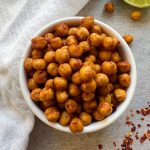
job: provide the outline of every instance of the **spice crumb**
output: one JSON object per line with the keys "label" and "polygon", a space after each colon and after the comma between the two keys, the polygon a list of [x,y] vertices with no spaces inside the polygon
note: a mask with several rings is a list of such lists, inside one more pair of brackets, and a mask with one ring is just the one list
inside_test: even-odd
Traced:
{"label": "spice crumb", "polygon": [[140,111],[138,110],[135,111],[137,112],[135,113],[140,114]]}
{"label": "spice crumb", "polygon": [[116,142],[114,140],[113,145],[115,148],[116,146]]}
{"label": "spice crumb", "polygon": [[99,143],[98,148],[100,150],[102,150],[103,146],[100,144]]}
{"label": "spice crumb", "polygon": [[142,127],[140,126],[142,125],[138,124],[138,128]]}
{"label": "spice crumb", "polygon": [[141,118],[142,121],[144,121],[144,118]]}

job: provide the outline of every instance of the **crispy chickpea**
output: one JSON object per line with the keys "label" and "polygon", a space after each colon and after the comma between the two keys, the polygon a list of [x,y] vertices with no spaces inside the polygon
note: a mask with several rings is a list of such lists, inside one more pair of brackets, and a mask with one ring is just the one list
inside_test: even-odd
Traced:
{"label": "crispy chickpea", "polygon": [[92,101],[94,99],[95,95],[94,93],[88,93],[82,92],[82,97],[83,101],[87,102],[88,101]]}
{"label": "crispy chickpea", "polygon": [[116,74],[117,72],[117,65],[112,61],[105,61],[103,62],[101,68],[102,66],[102,72],[103,72],[108,75]]}
{"label": "crispy chickpea", "polygon": [[39,59],[43,57],[43,54],[41,50],[37,49],[33,49],[31,53],[32,58],[35,59]]}
{"label": "crispy chickpea", "polygon": [[90,29],[94,24],[94,18],[91,16],[87,16],[83,18],[81,22],[81,26],[86,27],[84,28]]}
{"label": "crispy chickpea", "polygon": [[114,88],[112,84],[110,82],[107,86],[101,87],[99,89],[99,94],[104,96],[105,95],[106,95],[113,91]]}
{"label": "crispy chickpea", "polygon": [[34,78],[29,78],[27,81],[27,83],[28,89],[32,91],[33,89],[38,88],[38,84],[32,79]]}
{"label": "crispy chickpea", "polygon": [[121,86],[126,87],[128,87],[130,84],[131,79],[130,78],[129,74],[125,73],[120,75],[119,75],[118,79]]}
{"label": "crispy chickpea", "polygon": [[75,100],[70,99],[66,102],[65,103],[65,108],[68,113],[71,114],[75,112],[77,108],[77,104]]}
{"label": "crispy chickpea", "polygon": [[83,64],[81,60],[82,59],[70,58],[69,63],[73,71],[76,71],[80,69],[83,65]]}
{"label": "crispy chickpea", "polygon": [[54,79],[50,79],[46,81],[45,86],[46,87],[53,89],[54,89]]}
{"label": "crispy chickpea", "polygon": [[50,101],[44,101],[40,103],[41,108],[44,110],[48,108],[49,107],[54,106],[56,102],[54,101],[56,100],[52,100]]}
{"label": "crispy chickpea", "polygon": [[112,95],[108,94],[104,96],[99,96],[98,99],[99,103],[104,102],[109,102],[107,103],[111,104],[111,96]]}
{"label": "crispy chickpea", "polygon": [[99,53],[99,59],[102,61],[106,61],[110,60],[111,55],[111,51],[105,50],[100,50]]}
{"label": "crispy chickpea", "polygon": [[80,45],[73,45],[69,46],[69,53],[71,57],[80,57],[82,55],[83,51],[83,49],[78,46]]}
{"label": "crispy chickpea", "polygon": [[90,124],[92,120],[92,119],[91,115],[85,112],[83,112],[80,114],[80,118],[83,123],[84,126],[86,126]]}
{"label": "crispy chickpea", "polygon": [[110,115],[112,112],[112,105],[107,102],[100,102],[98,106],[98,110],[101,115],[106,116]]}
{"label": "crispy chickpea", "polygon": [[72,72],[71,66],[67,63],[63,63],[65,64],[60,64],[58,70],[59,73],[62,77],[67,78],[71,76]]}
{"label": "crispy chickpea", "polygon": [[90,45],[88,41],[83,41],[79,43],[79,46],[83,51],[85,53],[90,51]]}
{"label": "crispy chickpea", "polygon": [[58,75],[58,64],[56,63],[50,63],[47,68],[47,72],[52,76],[54,77]]}
{"label": "crispy chickpea", "polygon": [[44,56],[44,60],[48,63],[52,63],[55,62],[55,51],[50,51],[46,52]]}
{"label": "crispy chickpea", "polygon": [[27,72],[29,72],[33,71],[34,67],[33,69],[33,59],[31,58],[26,58],[24,63],[24,67]]}
{"label": "crispy chickpea", "polygon": [[58,102],[62,103],[66,101],[67,101],[68,97],[69,97],[67,92],[65,91],[56,91],[56,98]]}
{"label": "crispy chickpea", "polygon": [[80,27],[77,31],[76,29],[76,36],[79,41],[83,41],[87,39],[89,35],[89,31],[84,27]]}
{"label": "crispy chickpea", "polygon": [[100,35],[96,33],[92,33],[89,37],[89,39],[91,46],[97,47],[97,46],[101,45],[102,41],[103,37],[102,39],[102,35],[101,37]]}
{"label": "crispy chickpea", "polygon": [[116,89],[114,92],[114,94],[117,100],[120,102],[124,101],[126,97],[126,91],[122,89]]}
{"label": "crispy chickpea", "polygon": [[99,34],[103,37],[107,37],[107,35],[108,34],[104,33]]}
{"label": "crispy chickpea", "polygon": [[94,33],[101,34],[102,32],[102,30],[100,26],[98,25],[93,25],[91,28],[91,32]]}
{"label": "crispy chickpea", "polygon": [[70,57],[69,52],[67,47],[65,48],[57,49],[55,55],[55,60],[60,63],[63,63],[68,62]]}
{"label": "crispy chickpea", "polygon": [[107,75],[103,73],[99,73],[97,74],[96,75],[95,80],[96,82],[98,87],[100,87],[107,86],[109,82],[109,79]]}
{"label": "crispy chickpea", "polygon": [[84,102],[83,105],[84,110],[88,113],[92,113],[97,107],[97,103],[94,99],[93,101]]}
{"label": "crispy chickpea", "polygon": [[32,90],[31,95],[30,95],[32,100],[37,102],[40,101],[39,94],[40,96],[41,89],[40,88],[36,88]]}
{"label": "crispy chickpea", "polygon": [[75,37],[76,33],[76,31],[79,29],[77,27],[73,27],[69,29],[68,34],[69,35],[74,35]]}
{"label": "crispy chickpea", "polygon": [[114,6],[112,2],[109,2],[105,4],[105,11],[109,13],[112,13],[114,10]]}
{"label": "crispy chickpea", "polygon": [[75,36],[71,35],[69,36],[68,36],[66,40],[68,46],[69,44],[69,46],[72,45],[77,45],[78,43],[78,42]]}
{"label": "crispy chickpea", "polygon": [[62,37],[63,36],[67,36],[68,34],[69,29],[68,25],[64,23],[59,23],[61,24],[58,24],[55,28],[56,33],[60,36]]}
{"label": "crispy chickpea", "polygon": [[82,108],[81,104],[77,104],[77,108],[75,112],[76,114],[80,114],[82,110]]}
{"label": "crispy chickpea", "polygon": [[117,67],[120,73],[125,73],[130,71],[131,67],[131,66],[128,61],[121,61],[123,62],[118,62],[117,65]]}
{"label": "crispy chickpea", "polygon": [[74,133],[81,132],[83,131],[83,122],[78,118],[76,117],[72,119],[69,126],[70,130]]}
{"label": "crispy chickpea", "polygon": [[76,85],[72,83],[70,83],[68,87],[69,95],[72,96],[79,96],[81,91],[80,92],[80,88]]}
{"label": "crispy chickpea", "polygon": [[98,110],[95,110],[92,115],[95,120],[100,121],[104,119],[105,117],[101,114],[100,114]]}
{"label": "crispy chickpea", "polygon": [[88,55],[85,59],[85,61],[87,61],[95,63],[96,61],[96,57],[93,55]]}
{"label": "crispy chickpea", "polygon": [[130,44],[133,40],[133,36],[131,34],[127,34],[123,36],[123,39],[127,42],[125,43]]}
{"label": "crispy chickpea", "polygon": [[113,74],[115,75],[110,75],[109,78],[110,82],[114,84],[115,83],[117,82],[117,74]]}
{"label": "crispy chickpea", "polygon": [[85,61],[83,64],[83,66],[90,66],[95,72],[95,67],[94,63],[89,61]]}
{"label": "crispy chickpea", "polygon": [[33,62],[33,64],[32,64],[35,69],[38,70],[44,70],[46,66],[46,61],[43,59],[34,59]]}
{"label": "crispy chickpea", "polygon": [[59,110],[55,107],[50,107],[45,110],[45,115],[47,119],[51,122],[57,122],[59,120],[60,114]]}
{"label": "crispy chickpea", "polygon": [[33,75],[33,80],[38,84],[44,84],[47,80],[47,72],[45,71],[36,71]]}
{"label": "crispy chickpea", "polygon": [[137,21],[141,18],[142,14],[140,11],[135,11],[130,14],[132,15],[130,15],[132,20]]}
{"label": "crispy chickpea", "polygon": [[110,60],[114,62],[118,62],[122,59],[121,58],[118,52],[112,52],[111,55]]}
{"label": "crispy chickpea", "polygon": [[49,42],[50,44],[50,41],[54,38],[54,34],[50,33],[46,33],[44,36],[44,37],[48,44]]}
{"label": "crispy chickpea", "polygon": [[62,44],[62,39],[60,37],[57,37],[53,38],[50,42],[50,43],[53,49],[58,49],[62,46],[63,42]]}
{"label": "crispy chickpea", "polygon": [[66,111],[63,111],[61,114],[59,121],[60,124],[64,126],[66,126],[70,123],[71,119],[71,115]]}
{"label": "crispy chickpea", "polygon": [[54,86],[56,90],[65,90],[67,87],[67,80],[65,78],[61,77],[55,77],[54,80]]}
{"label": "crispy chickpea", "polygon": [[96,73],[95,70],[94,70],[89,66],[83,66],[80,70],[80,76],[82,81],[88,81],[95,77]]}
{"label": "crispy chickpea", "polygon": [[81,84],[81,81],[80,72],[78,71],[76,72],[72,75],[72,82],[75,84]]}
{"label": "crispy chickpea", "polygon": [[47,41],[42,37],[36,37],[31,40],[32,42],[32,48],[37,49],[42,49],[46,47],[47,43]]}
{"label": "crispy chickpea", "polygon": [[98,64],[94,64],[96,73],[100,73],[101,71],[101,66]]}

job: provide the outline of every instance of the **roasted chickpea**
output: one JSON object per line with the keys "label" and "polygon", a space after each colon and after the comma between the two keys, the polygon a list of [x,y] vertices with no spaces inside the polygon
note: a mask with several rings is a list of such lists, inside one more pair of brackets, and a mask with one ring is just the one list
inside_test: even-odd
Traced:
{"label": "roasted chickpea", "polygon": [[31,94],[31,98],[32,100],[37,102],[40,101],[39,94],[40,96],[41,89],[40,88],[36,88],[32,90]]}
{"label": "roasted chickpea", "polygon": [[44,110],[48,108],[49,107],[54,106],[56,102],[54,101],[56,100],[52,100],[50,101],[44,101],[40,103],[41,108]]}
{"label": "roasted chickpea", "polygon": [[128,61],[121,61],[123,62],[118,62],[117,65],[118,69],[120,73],[125,73],[130,71],[131,67],[131,66]]}
{"label": "roasted chickpea", "polygon": [[71,35],[69,36],[68,36],[66,40],[68,46],[69,44],[69,46],[72,45],[77,45],[78,43],[78,42],[75,36]]}
{"label": "roasted chickpea", "polygon": [[45,86],[46,87],[53,89],[54,89],[54,79],[50,79],[46,81]]}
{"label": "roasted chickpea", "polygon": [[38,84],[44,84],[47,80],[47,72],[45,71],[36,71],[33,75],[33,80]]}
{"label": "roasted chickpea", "polygon": [[59,37],[60,35],[62,37],[63,36],[67,36],[68,34],[69,29],[68,25],[64,23],[62,23],[58,24],[55,28],[55,30]]}
{"label": "roasted chickpea", "polygon": [[54,38],[54,34],[50,33],[46,33],[44,36],[44,37],[48,44],[49,42],[50,44],[50,41]]}
{"label": "roasted chickpea", "polygon": [[68,34],[69,35],[74,35],[75,37],[76,33],[76,31],[79,29],[77,27],[73,27],[69,29]]}
{"label": "roasted chickpea", "polygon": [[94,64],[96,73],[100,73],[101,71],[101,66],[98,64]]}
{"label": "roasted chickpea", "polygon": [[100,26],[98,25],[93,25],[91,28],[91,32],[94,33],[101,34],[102,32],[102,30]]}
{"label": "roasted chickpea", "polygon": [[68,113],[71,114],[75,112],[77,108],[77,104],[75,100],[70,99],[66,102],[65,103],[65,108]]}
{"label": "roasted chickpea", "polygon": [[90,45],[88,41],[83,41],[79,43],[79,46],[83,51],[85,53],[90,51]]}
{"label": "roasted chickpea", "polygon": [[57,49],[55,55],[55,60],[60,63],[63,63],[68,62],[70,57],[69,52],[67,47],[65,48]]}
{"label": "roasted chickpea", "polygon": [[69,64],[65,63],[64,64],[60,64],[58,70],[59,73],[62,77],[67,78],[71,76],[72,72],[71,66]]}
{"label": "roasted chickpea", "polygon": [[81,84],[81,81],[80,72],[78,71],[76,72],[72,75],[72,82],[75,84]]}
{"label": "roasted chickpea", "polygon": [[34,67],[33,69],[33,59],[31,58],[26,58],[24,63],[24,67],[27,72],[29,72],[33,71]]}
{"label": "roasted chickpea", "polygon": [[82,59],[70,58],[69,63],[73,71],[79,70],[82,66],[83,64],[81,60]]}
{"label": "roasted chickpea", "polygon": [[83,18],[81,22],[81,26],[86,27],[84,28],[90,29],[94,24],[94,18],[91,16],[87,16]]}
{"label": "roasted chickpea", "polygon": [[46,61],[43,59],[34,59],[32,64],[35,69],[38,70],[44,70],[46,66]]}
{"label": "roasted chickpea", "polygon": [[71,116],[67,111],[63,111],[61,114],[59,121],[60,124],[64,126],[67,126],[71,120]]}
{"label": "roasted chickpea", "polygon": [[31,40],[32,42],[32,48],[35,49],[42,49],[46,47],[47,43],[47,41],[42,37],[36,37]]}
{"label": "roasted chickpea", "polygon": [[76,117],[72,119],[69,126],[70,130],[74,133],[81,132],[83,131],[83,122],[78,118]]}
{"label": "roasted chickpea", "polygon": [[127,42],[125,43],[130,44],[133,40],[133,36],[131,34],[127,34],[123,36],[123,39]]}
{"label": "roasted chickpea", "polygon": [[117,82],[117,74],[113,74],[115,75],[110,75],[109,78],[110,82],[114,84],[115,83]]}
{"label": "roasted chickpea", "polygon": [[50,42],[50,43],[53,49],[58,49],[62,46],[63,42],[62,44],[62,39],[60,37],[57,37],[53,38]]}
{"label": "roasted chickpea", "polygon": [[105,95],[106,95],[113,91],[114,88],[112,84],[110,82],[107,86],[101,87],[99,89],[99,94],[104,96]]}
{"label": "roasted chickpea", "polygon": [[83,123],[84,126],[86,126],[90,124],[92,120],[92,119],[91,115],[85,112],[83,112],[80,114],[80,118]]}
{"label": "roasted chickpea", "polygon": [[[89,61],[85,61],[83,64],[83,66],[89,66],[90,67],[95,71],[95,67],[94,63]],[[95,72],[95,73],[96,73],[97,72]]]}
{"label": "roasted chickpea", "polygon": [[82,97],[83,101],[87,102],[88,101],[92,101],[94,99],[95,95],[94,93],[88,93],[82,92]]}
{"label": "roasted chickpea", "polygon": [[68,97],[69,97],[67,92],[65,91],[56,91],[56,98],[58,102],[62,103],[66,101],[67,101]]}
{"label": "roasted chickpea", "polygon": [[117,100],[120,102],[124,101],[126,97],[126,91],[122,89],[116,89],[114,92],[114,94]]}
{"label": "roasted chickpea", "polygon": [[121,86],[126,87],[128,87],[130,84],[130,80],[131,82],[130,76],[126,73],[119,75],[118,79]]}
{"label": "roasted chickpea", "polygon": [[110,115],[112,112],[112,105],[107,102],[100,102],[98,106],[98,110],[101,115],[106,116]]}
{"label": "roasted chickpea", "polygon": [[106,61],[110,60],[111,55],[111,51],[105,50],[100,50],[99,53],[99,59],[102,61]]}
{"label": "roasted chickpea", "polygon": [[82,81],[88,81],[95,77],[96,73],[95,70],[94,70],[89,66],[83,66],[80,70],[80,76]]}
{"label": "roasted chickpea", "polygon": [[41,50],[37,49],[33,49],[31,53],[32,58],[35,59],[41,59],[43,56],[43,54]]}
{"label": "roasted chickpea", "polygon": [[89,37],[89,39],[91,46],[97,47],[97,46],[101,45],[102,41],[103,38],[98,34],[96,33],[92,33]]}
{"label": "roasted chickpea", "polygon": [[107,103],[111,104],[111,96],[112,95],[108,94],[104,96],[99,96],[98,99],[99,103],[104,102],[109,102]]}
{"label": "roasted chickpea", "polygon": [[76,36],[79,41],[83,41],[87,39],[89,35],[89,31],[84,27],[80,27],[77,31],[76,29]]}
{"label": "roasted chickpea", "polygon": [[45,115],[47,119],[51,122],[57,122],[59,120],[60,114],[59,110],[55,107],[50,107],[45,110]]}
{"label": "roasted chickpea", "polygon": [[48,63],[52,63],[55,62],[55,51],[50,51],[46,52],[44,56],[44,60]]}
{"label": "roasted chickpea", "polygon": [[65,90],[67,87],[67,80],[65,78],[61,77],[55,77],[54,80],[54,86],[56,90]]}
{"label": "roasted chickpea", "polygon": [[109,13],[112,13],[114,10],[114,6],[112,2],[109,2],[105,4],[105,11]]}
{"label": "roasted chickpea", "polygon": [[100,121],[104,119],[105,118],[102,114],[101,115],[97,109],[96,111],[94,111],[92,115],[95,120]]}
{"label": "roasted chickpea", "polygon": [[82,108],[81,104],[77,104],[77,108],[75,112],[76,114],[80,114],[82,110]]}
{"label": "roasted chickpea", "polygon": [[140,11],[135,11],[130,14],[132,15],[130,15],[132,20],[137,21],[141,18],[142,14]]}
{"label": "roasted chickpea", "polygon": [[102,66],[102,72],[103,72],[108,75],[116,74],[117,72],[117,68],[116,64],[112,61],[105,61],[103,62],[101,68]]}
{"label": "roasted chickpea", "polygon": [[95,80],[96,82],[98,87],[100,87],[107,86],[109,82],[109,79],[107,75],[103,73],[99,73],[97,74],[96,75]]}
{"label": "roasted chickpea", "polygon": [[32,79],[34,78],[31,78],[27,80],[27,83],[28,89],[32,91],[33,89],[38,88],[38,84]]}
{"label": "roasted chickpea", "polygon": [[93,101],[84,102],[83,105],[84,110],[88,113],[92,113],[97,107],[97,103],[94,99]]}
{"label": "roasted chickpea", "polygon": [[85,61],[88,61],[94,63],[96,62],[96,57],[93,55],[88,55],[85,59]]}
{"label": "roasted chickpea", "polygon": [[72,83],[70,83],[68,87],[69,95],[72,96],[79,96],[81,91],[80,92],[80,88],[76,85]]}
{"label": "roasted chickpea", "polygon": [[82,55],[83,51],[83,49],[81,49],[79,45],[73,45],[69,46],[69,53],[71,57],[80,57]]}
{"label": "roasted chickpea", "polygon": [[58,75],[58,64],[54,63],[50,63],[47,68],[47,71],[50,75],[54,77]]}
{"label": "roasted chickpea", "polygon": [[112,52],[111,55],[110,60],[114,62],[118,62],[122,59],[121,58],[118,52]]}

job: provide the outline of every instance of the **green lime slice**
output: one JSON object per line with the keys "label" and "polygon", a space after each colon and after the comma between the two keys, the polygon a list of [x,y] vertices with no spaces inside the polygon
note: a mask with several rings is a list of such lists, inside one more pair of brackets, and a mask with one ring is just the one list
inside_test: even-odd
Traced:
{"label": "green lime slice", "polygon": [[150,0],[123,0],[130,5],[140,8],[142,8],[150,6]]}

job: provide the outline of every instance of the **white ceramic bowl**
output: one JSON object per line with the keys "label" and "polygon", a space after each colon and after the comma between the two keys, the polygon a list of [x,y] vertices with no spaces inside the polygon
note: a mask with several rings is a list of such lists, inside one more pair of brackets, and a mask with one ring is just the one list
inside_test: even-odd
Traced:
{"label": "white ceramic bowl", "polygon": [[[96,131],[104,128],[111,124],[120,117],[122,113],[126,110],[132,99],[135,89],[136,85],[136,81],[137,77],[136,67],[135,63],[134,58],[130,49],[124,40],[119,34],[119,33],[114,30],[114,29],[102,22],[97,20],[95,20],[95,24],[96,24],[100,25],[107,34],[111,36],[117,37],[120,42],[120,53],[122,57],[126,60],[128,60],[131,65],[131,69],[130,73],[131,79],[131,83],[128,89],[127,90],[127,96],[124,102],[119,105],[116,111],[102,121],[98,121],[90,124],[90,125],[84,127],[84,131],[81,133],[88,133]],[[27,87],[26,72],[25,74],[24,65],[25,58],[29,57],[31,50],[31,42],[29,42],[21,60],[20,73],[20,84],[22,92],[23,95],[25,100],[32,111],[39,119],[49,126],[58,130],[71,133],[70,129],[68,127],[64,127],[62,126],[58,123],[53,123],[48,121],[45,116],[42,110],[32,101],[30,97],[30,93]],[[66,17],[68,18],[63,18],[50,23],[42,28],[40,31],[36,33],[34,37],[42,35],[47,32],[53,30],[54,26],[58,24],[59,23],[63,22],[69,25],[76,25],[80,24],[81,20],[84,17]]]}

